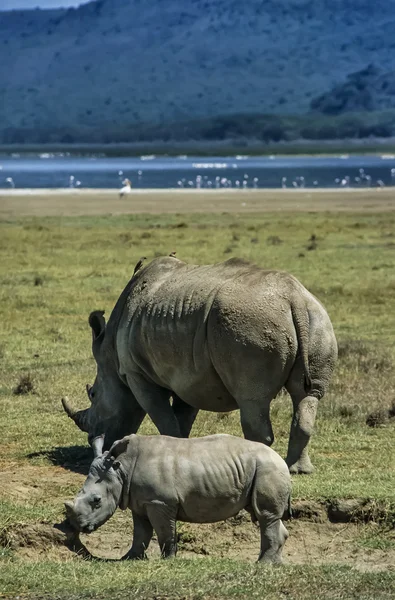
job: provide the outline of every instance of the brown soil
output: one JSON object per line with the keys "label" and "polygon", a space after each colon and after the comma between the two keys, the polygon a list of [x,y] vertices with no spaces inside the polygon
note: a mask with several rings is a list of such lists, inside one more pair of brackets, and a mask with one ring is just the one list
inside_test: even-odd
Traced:
{"label": "brown soil", "polygon": [[[301,564],[344,563],[361,570],[379,570],[394,568],[395,560],[395,548],[383,550],[366,548],[362,543],[362,537],[373,537],[379,528],[373,520],[379,520],[383,516],[377,504],[356,499],[335,501],[330,504],[306,501],[293,501],[294,519],[285,523],[290,534],[284,549],[284,559],[289,564]],[[201,558],[205,556],[237,558],[248,561],[256,561],[259,550],[259,528],[251,522],[249,515],[243,511],[238,516],[227,521],[208,525],[179,524],[179,557]],[[51,488],[55,493],[53,510],[57,512],[64,498],[71,497],[81,484],[85,476],[56,466],[9,463],[1,464],[2,478],[0,497],[17,503],[38,500]],[[42,558],[69,560],[73,559],[82,560],[72,549],[75,539],[73,534],[66,524],[35,523],[6,526],[0,531],[0,544],[8,546],[24,560],[35,560]],[[119,511],[98,531],[90,535],[81,535],[81,542],[94,557],[117,560],[130,548],[132,536],[132,521],[130,511]],[[159,549],[155,537],[146,553],[151,558],[159,558]],[[387,535],[394,536],[394,530]]]}
{"label": "brown soil", "polygon": [[[296,519],[286,523],[290,534],[284,549],[284,561],[289,564],[346,564],[363,571],[376,571],[394,568],[395,560],[395,549],[370,549],[362,545],[361,540],[363,536],[374,536],[377,531],[377,525],[371,523],[363,525],[352,523],[343,524],[326,522],[321,523]],[[256,561],[259,549],[259,528],[253,525],[245,512],[237,517],[217,524],[203,525],[179,524],[179,557],[204,559],[205,556],[234,558],[249,561]],[[39,523],[27,525],[20,525],[9,529],[2,535],[3,539],[23,560],[36,560],[41,558],[69,560],[73,559],[82,560],[70,548],[71,537],[70,530],[66,530],[64,524],[54,526],[50,524]],[[130,548],[132,533],[131,514],[118,511],[114,518],[92,535],[81,535],[81,540],[91,554],[97,558],[117,560]],[[155,536],[146,554],[152,559],[159,559],[159,549]]]}
{"label": "brown soil", "polygon": [[24,216],[66,216],[147,213],[209,213],[232,212],[249,213],[254,212],[301,211],[320,212],[324,211],[373,212],[394,211],[395,207],[393,188],[376,189],[371,188],[358,190],[323,190],[319,189],[309,190],[211,190],[202,191],[196,190],[187,191],[179,190],[136,190],[128,196],[119,199],[118,190],[34,190],[28,191],[22,190],[0,191],[0,219],[16,218]]}

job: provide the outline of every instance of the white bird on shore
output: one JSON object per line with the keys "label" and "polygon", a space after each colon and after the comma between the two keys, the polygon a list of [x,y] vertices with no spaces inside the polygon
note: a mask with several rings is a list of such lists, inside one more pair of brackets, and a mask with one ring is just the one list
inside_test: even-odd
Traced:
{"label": "white bird on shore", "polygon": [[341,182],[341,186],[344,187],[349,187],[350,179],[350,177],[349,176],[345,176],[342,180]]}
{"label": "white bird on shore", "polygon": [[123,195],[131,193],[131,181],[128,179],[126,179],[122,181],[123,186],[119,191],[119,196],[122,197]]}

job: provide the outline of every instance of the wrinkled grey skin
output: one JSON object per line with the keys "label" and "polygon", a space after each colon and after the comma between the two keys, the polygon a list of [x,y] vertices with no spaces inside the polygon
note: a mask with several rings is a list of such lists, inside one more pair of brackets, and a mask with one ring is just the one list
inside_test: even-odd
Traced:
{"label": "wrinkled grey skin", "polygon": [[187,438],[199,409],[219,412],[240,409],[241,423],[245,438],[271,445],[274,439],[270,418],[270,403],[284,386],[291,394],[294,412],[286,461],[292,473],[309,473],[313,470],[307,448],[314,424],[318,402],[327,390],[337,358],[337,345],[330,319],[320,302],[292,276],[284,272],[268,271],[235,258],[215,265],[198,266],[187,264],[174,257],[157,258],[138,270],[122,293],[106,325],[102,311],[91,313],[89,320],[93,335],[93,353],[97,363],[97,376],[93,387],[87,386],[92,405],[87,410],[75,412],[65,400],[64,408],[81,429],[89,433],[89,441],[105,432],[107,449],[119,437],[137,432],[145,414],[149,415],[161,434]]}
{"label": "wrinkled grey skin", "polygon": [[177,549],[176,521],[199,523],[211,523],[230,518],[244,508],[250,513],[253,521],[259,523],[261,534],[261,548],[258,560],[277,563],[282,562],[282,548],[289,534],[281,520],[285,512],[290,510],[291,480],[286,463],[275,451],[262,444],[223,434],[200,438],[180,439],[164,436],[127,436],[113,444],[109,451],[93,460],[86,481],[73,502],[65,502],[67,516],[71,524],[77,531],[89,533],[97,529],[113,515],[118,506],[123,510],[130,508],[133,516],[134,527],[132,547],[123,559],[143,559],[155,529],[163,558],[175,557]]}

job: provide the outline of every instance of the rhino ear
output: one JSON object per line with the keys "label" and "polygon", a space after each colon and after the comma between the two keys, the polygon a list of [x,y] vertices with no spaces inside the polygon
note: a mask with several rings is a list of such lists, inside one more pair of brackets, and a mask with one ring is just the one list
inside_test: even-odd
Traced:
{"label": "rhino ear", "polygon": [[120,454],[124,453],[127,449],[129,442],[130,441],[128,435],[120,440],[115,441],[108,452],[108,455],[113,459],[117,459]]}
{"label": "rhino ear", "polygon": [[89,316],[89,324],[92,330],[93,341],[97,340],[100,336],[104,335],[106,324],[104,316],[104,311],[93,311]]}

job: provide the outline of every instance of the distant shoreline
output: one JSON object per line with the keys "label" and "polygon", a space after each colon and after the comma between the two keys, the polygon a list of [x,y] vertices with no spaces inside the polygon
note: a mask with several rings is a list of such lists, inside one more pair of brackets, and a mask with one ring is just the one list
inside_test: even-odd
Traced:
{"label": "distant shoreline", "polygon": [[337,189],[326,188],[324,189],[258,189],[238,190],[232,189],[206,190],[186,189],[135,190],[129,195],[119,197],[118,190],[88,189],[70,190],[66,189],[24,190],[0,190],[0,221],[18,219],[26,217],[35,218],[51,217],[55,218],[76,217],[129,215],[136,214],[170,214],[185,215],[193,213],[219,214],[232,213],[236,214],[259,213],[334,212],[371,213],[386,213],[395,211],[395,188]]}
{"label": "distant shoreline", "polygon": [[[373,185],[371,187],[361,188],[345,188],[341,187],[325,188],[316,187],[312,188],[307,187],[303,188],[252,188],[241,189],[235,188],[217,188],[219,189],[208,188],[134,188],[129,194],[125,194],[122,199],[126,200],[141,195],[154,195],[193,194],[197,195],[202,194],[207,194],[215,196],[233,194],[247,195],[252,194],[257,196],[271,194],[289,195],[300,194],[347,194],[352,193],[365,195],[373,192],[384,191],[388,192],[392,189],[395,198],[395,187],[380,188]],[[0,188],[0,196],[44,196],[48,195],[65,196],[85,196],[90,197],[94,195],[106,196],[110,195],[119,196],[119,189],[115,188]]]}
{"label": "distant shoreline", "polygon": [[0,144],[0,158],[6,156],[17,154],[21,156],[43,154],[66,154],[72,156],[99,155],[106,157],[115,157],[166,156],[170,157],[189,156],[206,156],[231,157],[239,155],[246,156],[268,156],[273,155],[277,157],[304,156],[315,156],[320,157],[338,155],[366,155],[395,154],[395,137],[389,138],[343,139],[332,140],[312,141],[302,139],[288,142],[264,143],[251,139],[214,141],[164,142],[159,140],[145,143],[138,142],[101,144],[85,143],[63,144],[58,143],[48,144]]}

